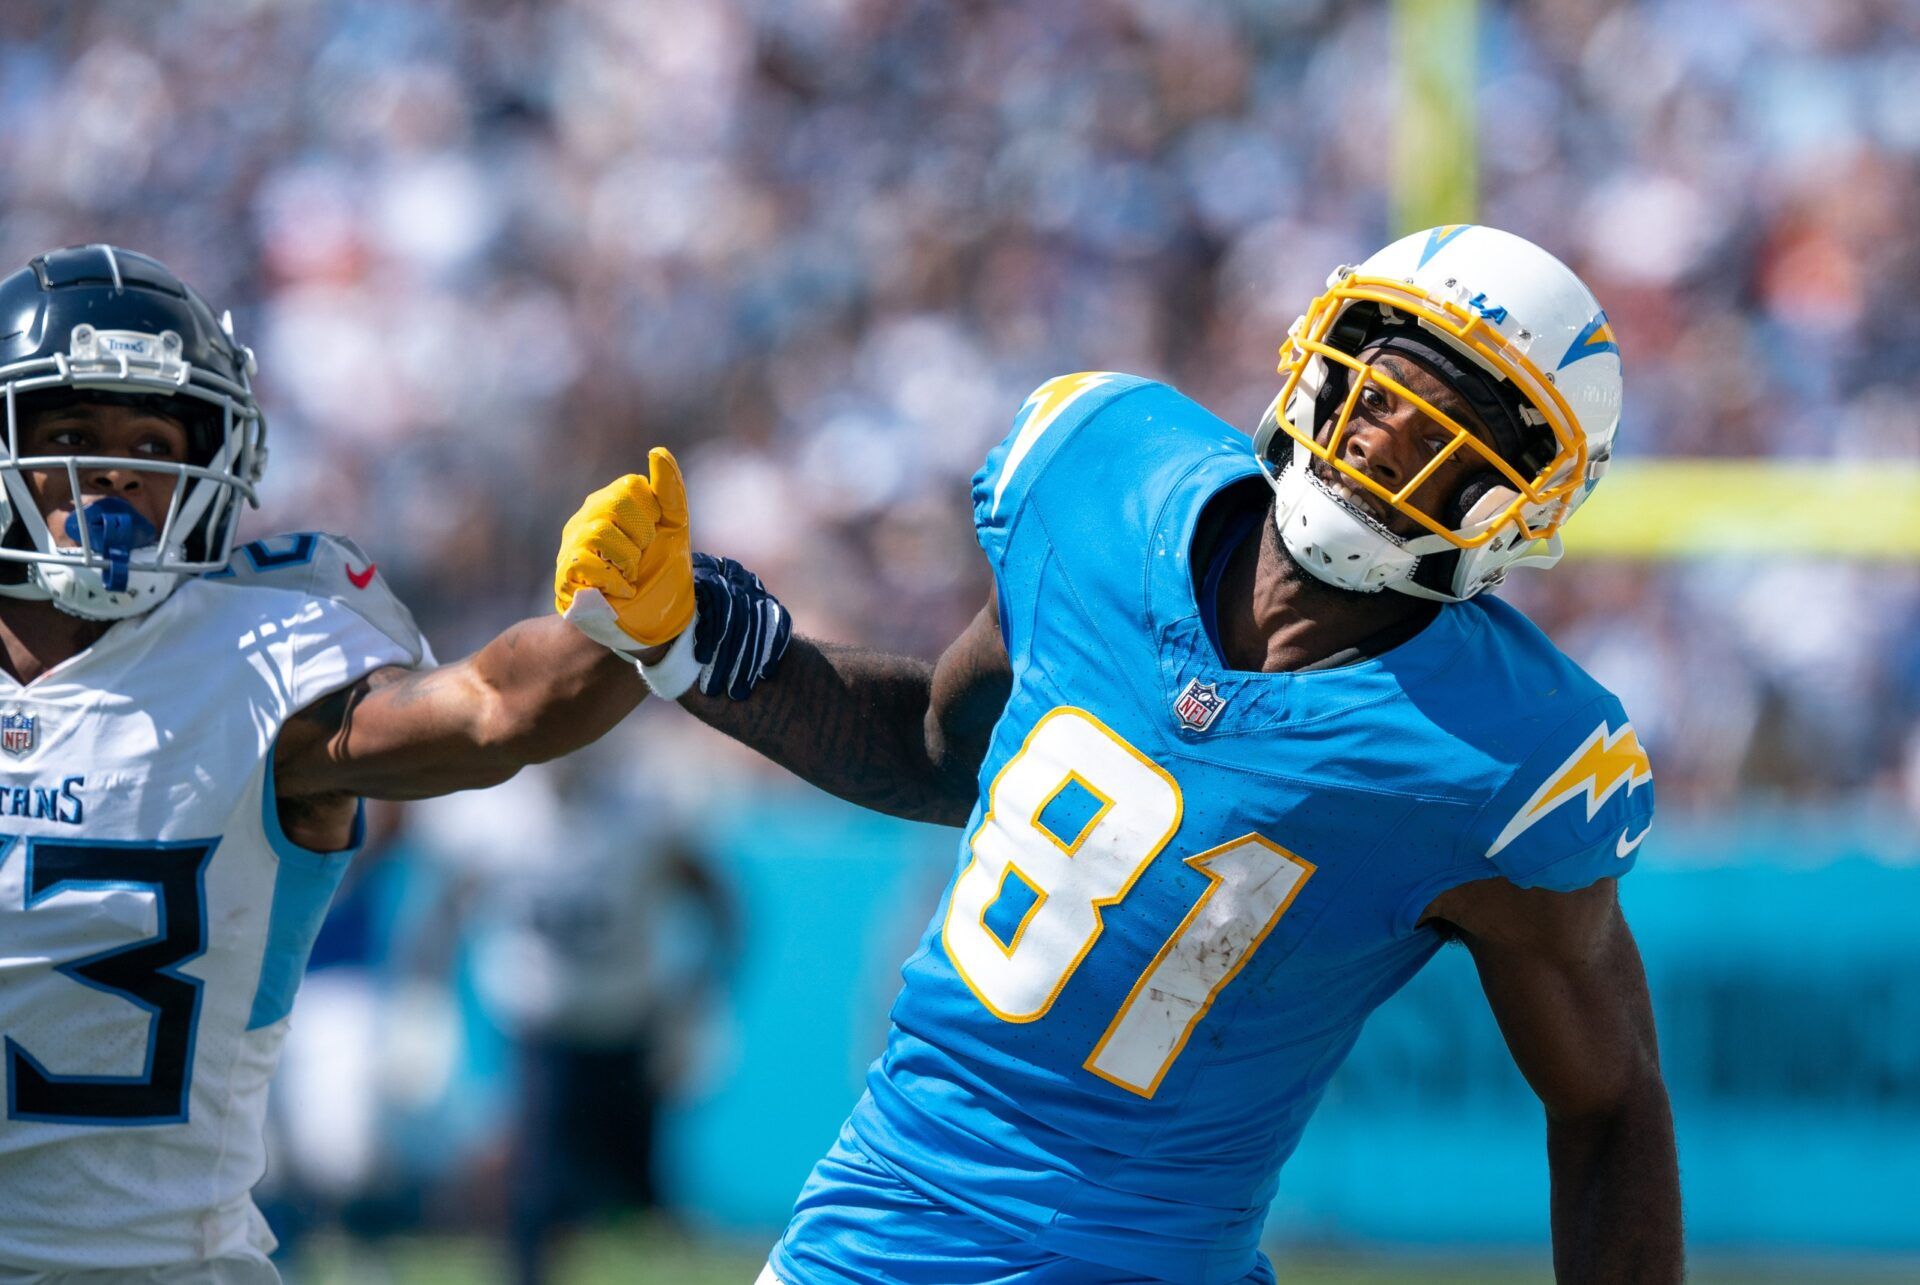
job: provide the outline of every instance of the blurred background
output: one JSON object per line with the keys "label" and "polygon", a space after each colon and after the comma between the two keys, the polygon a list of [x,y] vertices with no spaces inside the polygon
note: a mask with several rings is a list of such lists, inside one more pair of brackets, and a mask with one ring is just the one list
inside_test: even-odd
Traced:
{"label": "blurred background", "polygon": [[[1623,698],[1657,764],[1662,816],[1623,892],[1654,985],[1700,1279],[1920,1278],[1920,533],[1920,5],[1910,0],[1406,0],[200,0],[7,0],[0,8],[0,265],[61,244],[104,239],[160,256],[235,319],[259,353],[273,459],[253,536],[307,527],[348,533],[372,553],[446,658],[545,608],[553,544],[579,497],[665,442],[682,455],[700,544],[758,569],[810,633],[932,656],[978,608],[988,584],[970,533],[966,480],[1033,385],[1064,371],[1111,368],[1164,378],[1249,429],[1274,391],[1273,349],[1328,273],[1414,226],[1479,220],[1537,239],[1583,274],[1609,309],[1628,369],[1622,464],[1570,532],[1568,565],[1505,591]],[[648,707],[596,750],[488,793],[377,814],[375,838],[318,943],[276,1094],[276,1160],[263,1193],[294,1281],[749,1280],[881,1045],[896,973],[952,869],[956,833],[883,821],[804,790],[669,708]],[[1376,1016],[1283,1177],[1269,1242],[1287,1280],[1539,1280],[1547,1274],[1544,1130],[1459,953],[1448,952]]]}

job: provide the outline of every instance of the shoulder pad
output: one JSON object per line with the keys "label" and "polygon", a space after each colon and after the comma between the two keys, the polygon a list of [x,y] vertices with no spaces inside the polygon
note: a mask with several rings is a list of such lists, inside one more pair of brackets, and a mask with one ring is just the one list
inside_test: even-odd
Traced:
{"label": "shoulder pad", "polygon": [[1587,704],[1560,725],[1513,773],[1482,813],[1471,840],[1500,873],[1521,886],[1570,891],[1629,870],[1651,822],[1654,805],[1650,759],[1617,700],[1609,695]]}
{"label": "shoulder pad", "polygon": [[1007,436],[991,450],[973,480],[975,522],[983,543],[991,541],[993,532],[1007,529],[1031,485],[1062,440],[1071,435],[1073,429],[1123,392],[1150,385],[1150,380],[1119,373],[1094,371],[1058,376],[1042,384],[1023,403]]}
{"label": "shoulder pad", "polygon": [[433,664],[432,653],[411,615],[379,575],[376,565],[354,542],[342,536],[316,532],[294,532],[263,538],[237,547],[226,567],[202,578],[216,584],[283,589],[332,602],[355,613],[406,650],[412,665]]}

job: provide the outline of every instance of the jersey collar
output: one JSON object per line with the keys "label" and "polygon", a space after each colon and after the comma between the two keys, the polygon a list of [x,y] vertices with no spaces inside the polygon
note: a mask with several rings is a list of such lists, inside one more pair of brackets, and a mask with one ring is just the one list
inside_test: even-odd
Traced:
{"label": "jersey collar", "polygon": [[[1160,707],[1177,741],[1196,743],[1336,716],[1355,708],[1400,696],[1447,665],[1479,625],[1482,614],[1469,604],[1446,604],[1426,628],[1387,651],[1337,668],[1271,673],[1232,670],[1223,663],[1207,630],[1196,593],[1192,555],[1199,522],[1208,505],[1227,488],[1259,473],[1250,451],[1220,452],[1205,456],[1173,487],[1152,532],[1153,547],[1169,554],[1149,559],[1146,611],[1156,638]],[[1211,686],[1211,694],[1224,704],[1203,731],[1182,724],[1173,711],[1182,694],[1195,682]]]}

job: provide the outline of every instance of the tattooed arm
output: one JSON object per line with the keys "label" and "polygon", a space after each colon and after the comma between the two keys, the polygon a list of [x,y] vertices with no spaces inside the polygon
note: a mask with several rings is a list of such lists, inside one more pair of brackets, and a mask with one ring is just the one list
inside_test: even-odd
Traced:
{"label": "tattooed arm", "polygon": [[689,693],[680,703],[700,719],[830,793],[881,812],[910,819],[957,826],[966,822],[978,793],[976,774],[1011,688],[1011,665],[1000,633],[996,602],[991,600],[936,663],[795,637],[775,676],[763,681],[745,701]]}
{"label": "tattooed arm", "polygon": [[630,713],[646,691],[631,662],[600,646],[557,617],[522,621],[461,662],[422,671],[385,667],[301,710],[286,724],[275,747],[275,781],[284,829],[296,843],[321,851],[344,847],[358,798],[416,799],[498,784],[529,763],[551,759],[590,743]]}

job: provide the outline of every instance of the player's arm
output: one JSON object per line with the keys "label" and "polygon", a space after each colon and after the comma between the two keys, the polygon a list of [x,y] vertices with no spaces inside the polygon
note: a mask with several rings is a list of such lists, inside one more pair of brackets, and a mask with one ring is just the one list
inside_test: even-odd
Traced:
{"label": "player's arm", "polygon": [[[705,593],[694,629],[672,617],[682,573],[678,562],[662,563],[648,514],[663,514],[684,533],[688,503],[670,454],[654,451],[655,478],[628,476],[590,495],[566,527],[556,562],[556,608],[591,638],[638,656],[657,683],[698,717],[830,793],[885,813],[937,823],[964,825],[976,795],[975,775],[1011,686],[1011,668],[992,601],[935,663],[802,638],[786,639],[787,626],[768,628],[766,620],[783,614],[754,576],[726,560],[697,559]],[[686,691],[694,663],[704,663],[699,692]],[[692,563],[685,574],[686,595],[695,595]]]}
{"label": "player's arm", "polygon": [[[583,620],[524,620],[460,663],[424,671],[384,668],[300,711],[280,733],[275,758],[277,796],[304,822],[302,812],[354,797],[413,799],[499,784],[527,764],[554,758],[592,742],[626,716],[647,692],[630,653],[686,632],[695,617],[693,570],[684,487],[671,453],[651,452],[648,477],[630,475],[599,493],[607,503],[584,509],[567,523],[562,542],[581,556],[563,570],[570,605],[575,593],[625,649],[610,649]],[[616,611],[631,607],[648,622],[632,637],[617,632]]]}
{"label": "player's arm", "polygon": [[1617,901],[1615,879],[1604,879],[1574,893],[1522,888],[1496,877],[1455,887],[1436,900],[1425,916],[1451,925],[1472,954],[1486,995],[1517,1064],[1546,1107],[1555,1274],[1560,1282],[1679,1282],[1684,1273],[1678,1168],[1671,1112],[1659,1065],[1650,998],[1639,954]]}
{"label": "player's arm", "polygon": [[519,622],[463,661],[422,671],[385,667],[299,711],[284,727],[276,745],[275,784],[282,801],[333,796],[414,799],[500,784],[523,766],[563,755],[596,740],[634,708],[647,691],[631,662],[595,643],[561,619],[550,617]]}
{"label": "player's arm", "polygon": [[978,794],[976,776],[991,733],[1011,690],[1011,664],[1000,632],[996,602],[991,600],[935,663],[796,636],[774,676],[761,681],[744,700],[689,693],[680,703],[697,717],[831,794],[881,812],[909,819],[957,826],[965,824]]}

